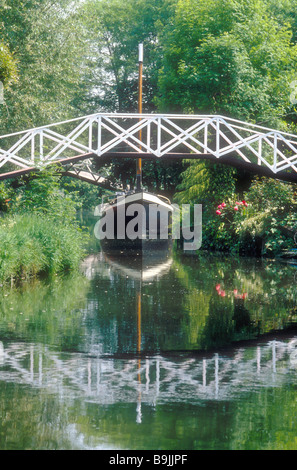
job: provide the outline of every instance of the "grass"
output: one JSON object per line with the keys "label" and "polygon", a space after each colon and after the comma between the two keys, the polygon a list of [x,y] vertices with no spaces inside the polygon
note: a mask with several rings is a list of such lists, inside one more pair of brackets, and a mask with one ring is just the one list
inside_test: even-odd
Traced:
{"label": "grass", "polygon": [[27,213],[23,214],[16,214],[12,216],[6,216],[2,218],[0,228],[0,282],[4,282],[12,279],[22,279],[42,274],[56,274],[62,272],[78,269],[81,260],[85,252],[84,248],[86,241],[86,235],[80,230],[76,224],[65,224],[60,220],[50,218],[45,215],[34,213]]}

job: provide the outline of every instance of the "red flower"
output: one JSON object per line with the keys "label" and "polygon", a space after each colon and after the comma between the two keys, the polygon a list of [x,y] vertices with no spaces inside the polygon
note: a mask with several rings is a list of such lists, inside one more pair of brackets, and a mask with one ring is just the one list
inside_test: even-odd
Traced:
{"label": "red flower", "polygon": [[216,210],[216,213],[217,215],[221,215],[221,211],[220,210]]}
{"label": "red flower", "polygon": [[234,208],[235,211],[238,211],[238,207],[236,205]]}
{"label": "red flower", "polygon": [[243,199],[242,204],[247,207],[249,205],[245,202],[247,201],[244,201]]}
{"label": "red flower", "polygon": [[218,205],[218,209],[222,209],[222,205]]}
{"label": "red flower", "polygon": [[223,202],[221,205],[223,208],[226,207],[226,204]]}

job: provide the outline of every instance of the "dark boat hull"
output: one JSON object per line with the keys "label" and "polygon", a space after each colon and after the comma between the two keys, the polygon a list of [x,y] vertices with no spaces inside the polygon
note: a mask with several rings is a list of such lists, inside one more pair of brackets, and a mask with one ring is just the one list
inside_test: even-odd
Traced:
{"label": "dark boat hull", "polygon": [[[132,250],[141,252],[145,251],[160,250],[169,250],[172,244],[172,236],[171,229],[173,208],[169,202],[163,200],[158,196],[142,192],[134,194],[116,202],[106,205],[102,215],[104,216],[109,210],[109,215],[113,222],[111,232],[106,231],[106,236],[100,239],[101,248],[105,251],[128,251]],[[132,204],[140,204],[144,211],[143,213],[144,217],[135,223]],[[154,206],[154,213],[156,217],[154,223],[152,223],[151,215]],[[129,229],[131,222],[133,228],[135,224],[136,231]],[[123,226],[119,226],[120,219]],[[101,218],[102,224],[105,223]],[[119,214],[122,216],[119,220]]]}
{"label": "dark boat hull", "polygon": [[148,251],[156,250],[154,251],[165,250],[169,250],[172,245],[172,239],[164,240],[145,240],[139,239],[131,240],[127,238],[121,240],[117,239],[103,239],[100,241],[100,245],[103,251],[108,252],[113,252],[125,250],[128,251],[141,251],[139,252]]}

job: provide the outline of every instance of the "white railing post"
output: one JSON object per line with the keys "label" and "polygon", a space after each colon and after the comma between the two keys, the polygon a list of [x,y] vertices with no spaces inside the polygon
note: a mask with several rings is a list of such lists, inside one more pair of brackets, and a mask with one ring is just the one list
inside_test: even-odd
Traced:
{"label": "white railing post", "polygon": [[40,138],[39,145],[40,161],[43,161],[43,154],[44,156],[43,151],[43,130],[40,130],[39,134]]}
{"label": "white railing post", "polygon": [[35,157],[35,133],[33,130],[31,140],[31,162],[34,163]]}
{"label": "white railing post", "polygon": [[258,164],[260,167],[262,162],[260,157],[262,157],[262,139],[263,138],[259,137],[258,148]]}
{"label": "white railing post", "polygon": [[217,118],[216,127],[216,148],[215,155],[218,159],[219,158],[220,144],[220,123],[219,118]]}
{"label": "white railing post", "polygon": [[274,133],[274,149],[273,166],[273,170],[275,174],[277,170],[277,135],[278,134]]}
{"label": "white railing post", "polygon": [[208,139],[208,123],[206,123],[204,129],[204,146],[203,153],[207,153]]}
{"label": "white railing post", "polygon": [[151,149],[151,142],[150,144],[151,138],[151,121],[149,118],[147,121],[147,148],[150,149]]}
{"label": "white railing post", "polygon": [[93,121],[91,118],[89,121],[89,135],[88,142],[88,146],[91,150],[93,148],[92,144],[93,130]]}
{"label": "white railing post", "polygon": [[160,157],[161,155],[161,119],[162,118],[158,117],[157,123],[157,156]]}
{"label": "white railing post", "polygon": [[101,151],[102,133],[102,117],[100,114],[97,118],[97,152],[96,152],[99,157],[101,155]]}
{"label": "white railing post", "polygon": [[[1,136],[0,161],[0,169],[8,163],[18,169],[30,168],[40,162],[52,162],[67,158],[65,154],[70,157],[75,157],[92,152],[101,155],[119,151],[122,144],[126,146],[129,152],[140,152],[143,158],[152,154],[159,157],[179,151],[186,156],[190,153],[196,154],[206,154],[210,153],[217,158],[229,155],[242,160],[247,163],[255,163],[266,167],[275,174],[288,168],[293,172],[297,173],[297,135],[283,132],[221,116],[207,115],[168,115],[99,113],[95,114],[24,131]],[[139,140],[139,134],[142,130],[147,133],[144,139]],[[214,144],[214,148],[211,152],[208,146],[211,140]],[[270,158],[264,158],[266,147],[269,151]],[[65,131],[65,124],[68,128],[72,124],[72,131]],[[157,127],[157,133],[152,125]],[[97,143],[92,142],[97,138]],[[280,140],[281,146],[277,147]]]}

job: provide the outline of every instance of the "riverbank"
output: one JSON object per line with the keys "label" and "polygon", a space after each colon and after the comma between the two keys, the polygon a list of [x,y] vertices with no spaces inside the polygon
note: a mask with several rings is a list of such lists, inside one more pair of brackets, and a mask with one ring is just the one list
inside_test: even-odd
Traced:
{"label": "riverbank", "polygon": [[41,214],[33,213],[6,215],[1,219],[0,234],[1,243],[0,252],[0,282],[4,283],[8,281],[19,281],[33,276],[42,275],[50,275],[78,269],[81,261],[86,252],[85,247],[88,240],[88,235],[76,223],[66,224],[61,220],[50,218],[45,214]]}

